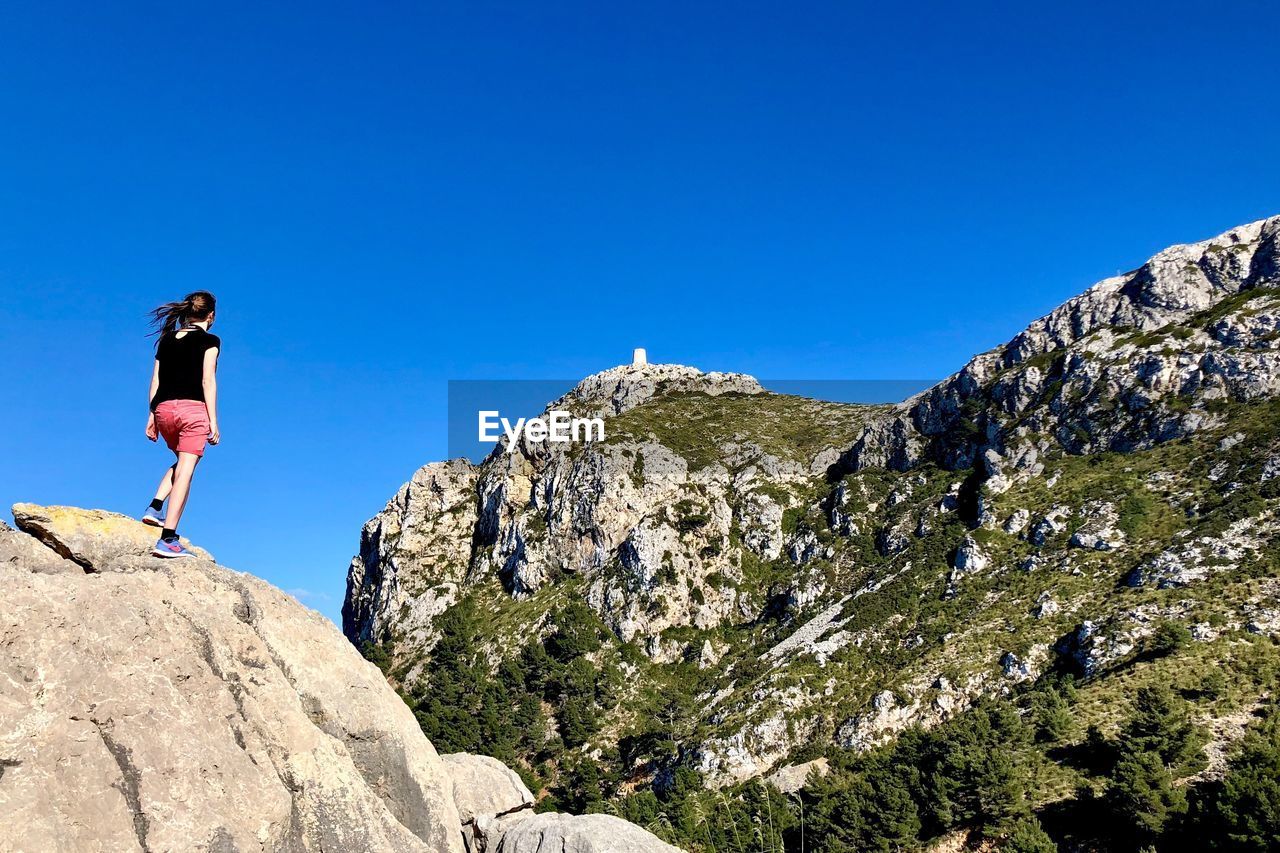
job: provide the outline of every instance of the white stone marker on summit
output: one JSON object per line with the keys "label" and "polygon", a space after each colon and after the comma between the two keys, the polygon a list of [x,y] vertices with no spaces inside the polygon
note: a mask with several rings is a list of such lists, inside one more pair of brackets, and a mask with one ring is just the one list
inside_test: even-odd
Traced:
{"label": "white stone marker on summit", "polygon": [[644,366],[648,364],[647,359],[647,354],[645,348],[634,348],[633,353],[632,366]]}

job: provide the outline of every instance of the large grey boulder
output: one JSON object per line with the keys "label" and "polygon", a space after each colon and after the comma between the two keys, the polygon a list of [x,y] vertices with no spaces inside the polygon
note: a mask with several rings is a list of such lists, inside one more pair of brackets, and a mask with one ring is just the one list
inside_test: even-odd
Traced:
{"label": "large grey boulder", "polygon": [[516,773],[495,758],[465,753],[456,753],[442,756],[452,778],[455,804],[463,824],[464,838],[471,853],[485,853],[509,825],[531,814],[536,799]]}
{"label": "large grey boulder", "polygon": [[0,561],[0,581],[6,593],[0,623],[0,837],[24,850],[464,851],[449,772],[407,708],[375,667],[363,660],[329,621],[268,584],[201,558],[165,561],[147,556],[139,522],[113,513],[22,505],[16,519],[60,553],[71,553],[88,571],[42,572],[40,558],[27,559],[35,540],[7,550],[18,559]]}
{"label": "large grey boulder", "polygon": [[453,781],[454,798],[461,820],[465,823],[483,815],[503,815],[533,806],[535,798],[517,773],[495,758],[467,753],[456,753],[442,756]]}
{"label": "large grey boulder", "polygon": [[612,815],[596,814],[574,816],[557,813],[541,813],[519,820],[505,829],[496,847],[489,847],[499,853],[676,853],[680,849],[664,842],[648,831]]}
{"label": "large grey boulder", "polygon": [[626,821],[607,815],[572,815],[553,813],[534,814],[535,798],[515,772],[494,758],[463,753],[442,756],[453,779],[455,800],[470,853],[498,853],[503,850],[536,853],[556,853],[574,851],[601,853],[662,853],[677,850],[651,833]]}
{"label": "large grey boulder", "polygon": [[764,779],[767,783],[783,794],[793,794],[803,790],[812,778],[826,776],[830,769],[828,760],[823,756],[809,761],[797,764],[789,764],[775,770]]}

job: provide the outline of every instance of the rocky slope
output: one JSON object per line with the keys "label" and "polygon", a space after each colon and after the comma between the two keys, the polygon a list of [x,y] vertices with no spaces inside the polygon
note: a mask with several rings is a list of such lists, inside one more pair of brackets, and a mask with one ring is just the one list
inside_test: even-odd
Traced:
{"label": "rocky slope", "polygon": [[[479,466],[460,460],[426,465],[366,525],[349,573],[343,630],[353,642],[384,659],[387,670],[408,695],[432,685],[429,663],[449,613],[467,602],[479,613],[474,630],[498,678],[539,659],[536,647],[562,636],[583,602],[609,636],[583,657],[596,676],[587,735],[578,714],[544,713],[552,746],[521,741],[512,748],[531,765],[581,754],[613,767],[629,786],[667,783],[677,768],[695,768],[714,786],[756,777],[832,748],[869,749],[914,723],[933,724],[1051,670],[1073,670],[1084,682],[1080,711],[1092,723],[1115,725],[1107,700],[1158,625],[1186,624],[1198,641],[1185,662],[1196,673],[1226,666],[1279,626],[1276,532],[1280,493],[1280,217],[1162,252],[1131,273],[1102,281],[931,389],[897,406],[841,405],[765,393],[751,378],[671,366],[620,367],[586,379],[559,407],[609,414],[607,441],[584,446],[522,444],[509,454],[501,447]],[[568,688],[534,686],[544,703],[574,695]]]}
{"label": "rocky slope", "polygon": [[254,576],[223,568],[197,548],[198,558],[171,562],[147,556],[154,534],[136,520],[106,512],[19,504],[13,508],[19,531],[0,524],[0,579],[5,597],[0,619],[0,850],[45,851],[131,850],[402,851],[526,850],[535,835],[551,849],[636,851],[673,849],[621,819],[556,815],[554,828],[533,821],[531,795],[516,776],[495,760],[472,755],[440,757],[379,671],[356,654],[330,622]]}

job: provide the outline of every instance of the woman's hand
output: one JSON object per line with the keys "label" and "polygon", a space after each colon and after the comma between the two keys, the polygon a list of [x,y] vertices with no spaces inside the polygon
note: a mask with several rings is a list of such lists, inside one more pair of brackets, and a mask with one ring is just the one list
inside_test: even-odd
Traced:
{"label": "woman's hand", "polygon": [[220,432],[218,424],[214,423],[210,425],[209,442],[212,445],[217,445],[220,441]]}
{"label": "woman's hand", "polygon": [[156,441],[158,436],[158,430],[156,425],[154,412],[150,412],[148,418],[145,430],[146,437],[151,441]]}

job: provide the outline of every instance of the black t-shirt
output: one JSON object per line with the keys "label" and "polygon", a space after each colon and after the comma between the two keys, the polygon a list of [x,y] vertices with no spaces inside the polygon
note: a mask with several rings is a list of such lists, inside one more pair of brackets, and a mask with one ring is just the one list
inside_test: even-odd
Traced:
{"label": "black t-shirt", "polygon": [[203,386],[203,364],[206,351],[211,348],[220,348],[220,338],[197,327],[183,333],[181,337],[174,333],[164,335],[158,343],[156,357],[159,363],[159,383],[157,392],[151,401],[152,410],[162,402],[172,400],[185,400],[204,401]]}

